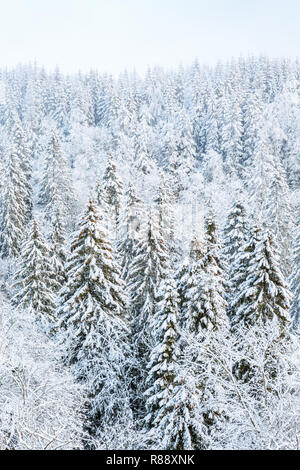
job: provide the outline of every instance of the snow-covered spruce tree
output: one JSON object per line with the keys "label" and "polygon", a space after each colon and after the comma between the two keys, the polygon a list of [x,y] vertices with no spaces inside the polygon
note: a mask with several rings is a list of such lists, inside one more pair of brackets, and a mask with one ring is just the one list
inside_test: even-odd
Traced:
{"label": "snow-covered spruce tree", "polygon": [[146,120],[143,116],[142,119],[137,129],[134,142],[135,158],[134,167],[141,176],[141,177],[145,177],[145,175],[149,175],[153,171],[154,167],[153,153],[151,139],[151,127],[147,124]]}
{"label": "snow-covered spruce tree", "polygon": [[183,260],[176,272],[175,271],[174,278],[176,283],[178,298],[179,296],[179,324],[181,328],[185,320],[185,314],[184,316],[185,311],[187,298],[186,299],[186,294],[188,287],[188,279],[190,272],[190,259],[187,255]]}
{"label": "snow-covered spruce tree", "polygon": [[50,234],[49,241],[49,247],[50,259],[53,269],[54,276],[57,282],[58,288],[62,287],[63,283],[66,281],[65,266],[66,259],[65,238],[66,237],[65,230],[64,221],[59,208],[57,208],[54,219],[52,230]]}
{"label": "snow-covered spruce tree", "polygon": [[248,235],[245,243],[241,250],[239,251],[235,260],[233,264],[233,268],[234,276],[231,281],[233,285],[237,285],[238,289],[235,296],[232,297],[230,304],[230,320],[233,327],[238,326],[239,320],[237,316],[237,311],[243,304],[244,298],[239,296],[241,292],[240,290],[241,286],[247,283],[248,278],[250,270],[250,264],[258,243],[261,240],[262,232],[261,226],[257,224],[252,227],[250,225]]}
{"label": "snow-covered spruce tree", "polygon": [[[204,253],[198,254],[192,270],[188,279],[188,285],[186,291],[186,306],[184,318],[184,333],[181,348],[189,350],[189,344],[196,339],[201,346],[198,352],[194,351],[193,365],[189,367],[191,373],[195,375],[201,396],[202,408],[202,415],[209,434],[213,433],[213,428],[220,425],[224,411],[218,407],[218,390],[214,389],[211,378],[217,372],[218,368],[212,356],[212,352],[222,353],[227,340],[229,327],[226,311],[227,303],[225,299],[224,277],[221,259],[221,252],[222,248],[219,239],[217,227],[215,222],[214,215],[210,212],[205,221],[205,240]],[[210,373],[210,380],[207,379]]]}
{"label": "snow-covered spruce tree", "polygon": [[197,254],[197,267],[195,265],[194,276],[198,277],[198,281],[191,282],[191,286],[190,291],[186,294],[189,300],[186,313],[187,329],[196,333],[199,328],[206,330],[227,328],[227,318],[225,312],[226,307],[225,292],[224,270],[221,258],[222,246],[219,239],[218,230],[214,215],[211,211],[206,218],[205,223],[205,230],[204,253],[200,250]]}
{"label": "snow-covered spruce tree", "polygon": [[175,203],[171,188],[165,176],[162,174],[159,186],[156,195],[154,202],[156,203],[157,208],[159,225],[160,231],[165,241],[171,256],[175,261],[178,256],[178,249],[176,246],[174,226],[175,223],[174,204]]}
{"label": "snow-covered spruce tree", "polygon": [[25,192],[25,198],[24,200],[26,207],[25,221],[26,223],[31,220],[32,214],[33,203],[32,198],[32,187],[31,183],[32,175],[32,167],[30,155],[30,151],[28,147],[25,134],[20,121],[18,117],[14,115],[14,124],[11,130],[11,139],[15,149],[15,154],[18,159],[19,166],[23,173],[24,186]]}
{"label": "snow-covered spruce tree", "polygon": [[182,111],[179,116],[177,122],[169,123],[166,129],[164,139],[164,149],[163,147],[166,163],[166,168],[170,182],[170,186],[176,201],[179,196],[181,191],[187,188],[189,183],[189,177],[193,170],[195,165],[195,142],[192,135],[192,131],[190,123]]}
{"label": "snow-covered spruce tree", "polygon": [[[287,177],[289,185],[292,190],[298,190],[300,185],[299,180],[300,182],[300,147],[299,128],[300,124],[299,115],[298,113],[298,117],[294,115],[294,119],[292,122],[292,129],[290,131],[284,146],[284,161],[286,169]],[[299,113],[299,108],[297,112]]]}
{"label": "snow-covered spruce tree", "polygon": [[286,331],[286,327],[290,320],[289,310],[290,304],[290,295],[286,281],[284,279],[279,266],[279,259],[277,250],[274,244],[274,240],[270,231],[266,229],[263,233],[261,239],[256,242],[251,258],[246,266],[247,270],[244,281],[240,284],[239,293],[234,303],[235,313],[234,323],[236,327],[240,322],[245,325],[250,327],[259,322],[262,326],[268,322],[272,322],[274,327],[278,328],[278,333]]}
{"label": "snow-covered spruce tree", "polygon": [[205,154],[211,152],[220,152],[219,138],[219,134],[218,111],[218,98],[210,80],[207,84],[207,91],[205,110],[205,116],[203,128],[202,133],[203,150]]}
{"label": "snow-covered spruce tree", "polygon": [[234,202],[227,216],[227,217],[224,229],[224,243],[223,241],[224,248],[223,252],[227,267],[228,267],[226,280],[227,288],[228,313],[231,318],[230,309],[231,301],[239,288],[239,285],[235,283],[236,274],[235,270],[239,267],[236,262],[240,252],[244,247],[247,239],[249,228],[245,208],[241,200],[237,199]]}
{"label": "snow-covered spruce tree", "polygon": [[97,430],[101,428],[101,423],[115,423],[129,413],[129,400],[126,379],[127,362],[131,354],[128,344],[128,330],[126,316],[126,309],[127,299],[124,292],[124,285],[120,277],[120,268],[116,260],[106,232],[102,227],[100,210],[93,200],[90,200],[71,245],[71,252],[67,259],[66,266],[67,283],[61,290],[58,302],[57,315],[58,320],[57,329],[65,348],[65,362],[70,365],[75,376],[86,388],[88,407],[88,420],[87,429],[92,436],[97,437]]}
{"label": "snow-covered spruce tree", "polygon": [[267,208],[268,224],[275,236],[279,252],[281,269],[284,275],[289,275],[291,271],[291,256],[292,246],[293,224],[292,209],[285,171],[282,164],[279,159],[274,159],[274,175],[270,187],[270,191],[267,200]]}
{"label": "snow-covered spruce tree", "polygon": [[[231,281],[233,285],[237,286],[237,290],[231,298],[231,300],[228,311],[231,327],[235,335],[240,334],[239,331],[244,331],[245,327],[242,317],[239,317],[237,313],[244,305],[244,295],[241,297],[241,286],[246,286],[248,281],[249,275],[251,269],[250,265],[258,244],[260,242],[262,235],[262,228],[258,224],[253,227],[249,226],[249,233],[244,246],[238,253],[233,265],[234,276]],[[251,370],[249,362],[244,358],[235,364],[233,369],[237,378],[245,380],[249,380]],[[245,348],[243,344],[240,344],[240,348],[241,352]]]}
{"label": "snow-covered spruce tree", "polygon": [[190,252],[187,265],[184,262],[180,271],[180,280],[178,286],[178,292],[180,296],[180,323],[185,329],[190,330],[191,322],[194,323],[193,314],[191,310],[190,297],[196,293],[199,294],[199,277],[203,271],[203,260],[206,253],[204,242],[199,240],[199,238],[195,235],[192,240],[190,246]]}
{"label": "snow-covered spruce tree", "polygon": [[122,279],[126,281],[128,276],[129,268],[132,262],[134,250],[135,250],[141,227],[141,221],[144,212],[142,200],[137,196],[134,184],[130,181],[126,194],[125,202],[119,224],[120,240],[118,244],[118,250],[121,260],[120,262],[122,271]]}
{"label": "snow-covered spruce tree", "polygon": [[187,319],[186,314],[188,300],[187,295],[190,286],[191,280],[198,268],[199,262],[203,257],[205,253],[204,241],[199,238],[196,234],[194,234],[190,244],[190,248],[189,255],[185,257],[179,266],[175,273],[174,278],[176,282],[178,297],[179,295],[179,323],[181,327],[185,327]]}
{"label": "snow-covered spruce tree", "polygon": [[258,91],[246,90],[245,98],[242,109],[243,113],[243,118],[242,153],[240,157],[240,166],[242,170],[245,177],[247,176],[247,172],[250,165],[251,165],[259,134],[259,130],[262,122],[262,102],[261,97]]}
{"label": "snow-covered spruce tree", "polygon": [[193,379],[180,374],[180,352],[179,343],[180,331],[178,325],[178,299],[175,282],[170,276],[162,283],[161,292],[162,299],[153,318],[152,325],[155,345],[151,353],[148,365],[148,375],[147,380],[148,388],[145,394],[147,398],[146,407],[147,412],[146,423],[149,433],[149,439],[156,448],[168,450],[191,450],[203,448],[206,437],[206,429],[199,411],[200,405],[199,393]]}
{"label": "snow-covered spruce tree", "polygon": [[180,351],[178,345],[180,334],[178,323],[178,298],[176,290],[176,285],[169,272],[168,277],[162,283],[163,285],[160,290],[160,294],[163,298],[158,304],[157,309],[151,320],[151,328],[154,341],[154,347],[151,351],[149,361],[147,365],[148,372],[147,381],[148,388],[144,395],[147,397],[146,409],[147,413],[146,420],[147,426],[151,429],[154,423],[156,415],[160,408],[161,403],[165,401],[173,385],[177,370]]}
{"label": "snow-covered spruce tree", "polygon": [[0,160],[0,194],[2,193],[4,178],[4,166],[3,161]]}
{"label": "snow-covered spruce tree", "polygon": [[66,159],[62,150],[60,141],[55,130],[53,130],[46,157],[44,171],[39,194],[39,203],[45,207],[45,215],[48,220],[53,221],[57,208],[61,209],[62,213],[69,215],[74,203],[74,197],[72,184]]}
{"label": "snow-covered spruce tree", "polygon": [[246,210],[243,204],[240,199],[234,200],[234,202],[227,216],[227,217],[224,229],[224,254],[226,257],[227,263],[229,267],[230,274],[238,252],[244,247],[247,237],[249,231],[247,218],[246,214]]}
{"label": "snow-covered spruce tree", "polygon": [[195,141],[193,135],[191,121],[187,113],[182,110],[181,109],[179,113],[177,126],[178,130],[179,142],[179,152],[184,163],[184,171],[188,177],[195,168],[196,160],[196,146]]}
{"label": "snow-covered spruce tree", "polygon": [[256,332],[259,338],[261,334],[260,331],[264,332],[266,338],[273,337],[266,352],[266,362],[268,366],[264,372],[269,381],[274,381],[278,373],[278,354],[283,353],[290,341],[288,329],[290,322],[290,295],[287,284],[280,270],[278,253],[275,246],[272,234],[266,228],[261,235],[256,233],[252,238],[253,247],[251,252],[247,246],[246,253],[242,258],[245,262],[245,270],[240,287],[240,291],[233,305],[234,314],[233,321],[233,331],[238,340],[240,351],[244,352],[245,359],[235,364],[234,369],[236,377],[246,382],[250,382],[256,374],[251,360],[246,359],[249,355],[249,344],[245,337],[241,337],[240,331],[246,329]]}
{"label": "snow-covered spruce tree", "polygon": [[7,257],[12,258],[18,256],[24,235],[26,214],[26,186],[23,173],[20,167],[18,158],[15,147],[13,147],[10,153],[5,174],[4,184],[1,195],[0,229],[0,248],[2,259]]}
{"label": "snow-covered spruce tree", "polygon": [[135,381],[135,406],[137,410],[143,409],[143,394],[145,387],[145,370],[149,355],[153,345],[153,339],[151,330],[153,316],[156,311],[158,300],[158,291],[161,281],[166,277],[167,269],[167,254],[164,242],[159,231],[156,214],[152,211],[149,215],[147,221],[142,229],[140,238],[134,250],[132,262],[129,268],[127,283],[130,294],[131,306],[131,316],[130,320],[132,333],[131,339],[138,367],[133,373]]}
{"label": "snow-covered spruce tree", "polygon": [[262,214],[266,218],[267,210],[268,195],[270,194],[270,188],[274,175],[274,171],[275,165],[274,160],[274,156],[271,152],[270,145],[265,136],[260,136],[257,140],[252,164],[249,170],[248,177],[245,184],[249,187],[250,201],[250,207],[253,208],[253,212],[255,217]]}
{"label": "snow-covered spruce tree", "polygon": [[291,275],[289,280],[290,282],[290,286],[293,296],[292,295],[291,315],[293,323],[293,327],[297,332],[300,331],[300,229],[298,226],[297,233],[295,239],[293,254],[293,263],[294,269]]}
{"label": "snow-covered spruce tree", "polygon": [[105,171],[103,177],[103,191],[102,196],[104,201],[107,206],[108,215],[112,224],[111,230],[116,234],[121,208],[123,196],[123,184],[122,180],[118,174],[116,163],[111,153],[109,157]]}
{"label": "snow-covered spruce tree", "polygon": [[39,323],[47,329],[55,320],[55,312],[56,308],[55,299],[55,294],[58,290],[59,284],[56,279],[54,270],[51,261],[49,248],[39,229],[37,220],[33,219],[32,225],[27,240],[22,248],[19,262],[19,266],[15,275],[14,289],[16,288],[17,292],[12,299],[13,304],[20,308],[26,308],[35,315]]}
{"label": "snow-covered spruce tree", "polygon": [[221,150],[224,160],[226,173],[233,175],[238,168],[240,159],[242,154],[242,118],[241,109],[237,99],[232,99],[232,96],[227,92],[224,98],[223,120],[222,125],[221,146]]}
{"label": "snow-covered spruce tree", "polygon": [[95,201],[101,209],[101,211],[106,213],[108,212],[105,195],[104,191],[102,178],[98,178],[96,185],[95,192]]}
{"label": "snow-covered spruce tree", "polygon": [[67,91],[67,86],[70,86],[64,80],[58,68],[55,71],[55,75],[52,80],[51,86],[52,90],[51,96],[49,100],[49,113],[52,119],[54,119],[58,128],[63,132],[65,132],[67,126],[68,120],[68,114]]}

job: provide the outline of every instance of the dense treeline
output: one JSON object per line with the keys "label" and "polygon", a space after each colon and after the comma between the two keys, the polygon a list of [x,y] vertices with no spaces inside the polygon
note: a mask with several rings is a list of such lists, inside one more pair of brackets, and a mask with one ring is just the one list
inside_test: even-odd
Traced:
{"label": "dense treeline", "polygon": [[263,57],[242,59],[210,68],[198,65],[167,72],[159,68],[149,70],[144,78],[124,73],[118,79],[96,72],[71,76],[48,72],[36,65],[0,71],[0,140],[1,188],[0,211],[1,296],[0,369],[1,378],[0,449],[142,449],[298,449],[300,408],[299,393],[300,260],[299,247],[300,185],[300,62]]}

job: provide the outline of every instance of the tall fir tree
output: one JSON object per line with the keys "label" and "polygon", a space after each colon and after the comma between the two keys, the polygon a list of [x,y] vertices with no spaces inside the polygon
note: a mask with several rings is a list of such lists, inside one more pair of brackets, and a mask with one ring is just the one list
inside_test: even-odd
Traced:
{"label": "tall fir tree", "polygon": [[239,268],[236,261],[240,253],[244,248],[248,235],[249,227],[245,208],[241,200],[237,199],[234,202],[228,214],[224,230],[224,248],[223,253],[227,268],[226,285],[229,318],[231,315],[231,304],[239,289],[239,282],[236,280],[237,272],[236,272]]}
{"label": "tall fir tree", "polygon": [[[240,291],[234,303],[235,314],[234,319],[235,328],[240,323],[245,326],[250,327],[258,323],[262,326],[270,321],[280,334],[285,332],[290,319],[289,309],[290,307],[290,295],[287,284],[280,270],[278,252],[275,246],[273,237],[269,230],[265,230],[262,234],[261,239],[255,240],[254,248],[252,252],[246,247],[246,256],[241,256],[241,262],[246,261],[244,265],[245,272],[244,278],[240,284]],[[249,252],[251,253],[250,259]]]}
{"label": "tall fir tree", "polygon": [[148,366],[149,371],[147,381],[149,387],[146,392],[147,401],[146,406],[147,411],[146,422],[147,426],[150,431],[149,436],[153,443],[159,441],[158,448],[169,450],[191,450],[203,448],[203,442],[206,437],[206,429],[201,419],[199,393],[195,384],[191,379],[180,375],[180,350],[179,346],[180,330],[178,326],[178,299],[175,282],[169,275],[166,280],[162,283],[161,290],[162,299],[154,316],[152,324],[155,345],[151,353]]}
{"label": "tall fir tree", "polygon": [[132,334],[131,339],[137,360],[138,368],[135,372],[136,386],[135,384],[137,407],[139,410],[143,409],[143,395],[145,384],[145,369],[153,343],[153,339],[151,330],[152,320],[157,308],[158,300],[158,290],[161,282],[166,276],[168,259],[164,242],[159,231],[156,213],[149,213],[148,219],[142,230],[140,239],[137,244],[133,254],[133,259],[129,269],[128,278],[128,286],[130,294],[131,306],[131,328]]}
{"label": "tall fir tree", "polygon": [[122,204],[123,196],[123,183],[121,177],[118,175],[117,166],[112,154],[109,157],[105,171],[103,177],[102,186],[103,184],[102,195],[98,194],[98,198],[102,198],[103,202],[107,207],[108,215],[112,225],[108,228],[111,229],[117,238],[117,231]]}
{"label": "tall fir tree", "polygon": [[129,269],[132,262],[135,249],[141,228],[141,221],[144,215],[144,210],[142,200],[137,196],[134,184],[130,182],[127,190],[123,213],[120,219],[119,229],[120,233],[120,240],[118,244],[118,251],[120,256],[120,260],[122,272],[122,279],[126,281],[128,277]]}
{"label": "tall fir tree", "polygon": [[65,240],[66,236],[64,222],[61,212],[59,208],[57,208],[54,219],[52,230],[50,234],[49,241],[49,251],[53,268],[55,279],[57,280],[58,288],[61,288],[66,280],[65,268],[66,256]]}
{"label": "tall fir tree", "polygon": [[234,200],[234,202],[227,216],[226,223],[224,229],[224,254],[226,258],[230,273],[238,252],[244,247],[247,237],[249,228],[247,219],[246,210],[244,205],[240,199]]}
{"label": "tall fir tree", "polygon": [[191,264],[190,259],[187,255],[180,264],[176,271],[174,275],[175,283],[176,281],[177,292],[179,299],[179,325],[182,326],[185,321],[185,314],[186,304],[187,300],[186,295],[188,287],[188,280],[190,272]]}
{"label": "tall fir tree", "polygon": [[159,303],[151,321],[151,325],[152,335],[154,339],[154,348],[152,349],[147,367],[149,371],[147,379],[148,388],[145,394],[147,398],[146,410],[147,410],[146,422],[148,427],[152,427],[158,412],[162,404],[165,404],[168,395],[173,387],[176,374],[180,352],[178,345],[180,335],[180,331],[178,325],[178,298],[176,290],[176,286],[169,273],[166,281],[162,281],[163,286],[160,291],[162,299]]}
{"label": "tall fir tree", "polygon": [[135,161],[134,165],[137,171],[143,176],[151,174],[154,168],[153,152],[151,142],[151,127],[147,123],[145,117],[142,117],[141,121],[138,125],[134,143],[135,155]]}
{"label": "tall fir tree", "polygon": [[221,137],[221,150],[225,165],[225,170],[227,174],[231,174],[233,176],[238,169],[239,171],[239,164],[242,153],[242,115],[240,106],[238,100],[233,98],[229,93],[226,93],[224,100],[223,119]]}
{"label": "tall fir tree", "polygon": [[[204,273],[202,280],[202,288],[199,289],[203,296],[202,305],[202,311],[199,318],[196,323],[200,320],[201,327],[205,329],[218,329],[227,328],[227,320],[225,312],[226,307],[225,292],[224,267],[222,261],[222,247],[219,236],[218,229],[215,219],[215,216],[211,210],[205,220],[205,240],[204,257],[198,256],[200,265],[199,274]],[[194,303],[193,295],[190,294],[190,297]]]}
{"label": "tall fir tree", "polygon": [[238,253],[233,263],[234,276],[231,281],[233,285],[237,286],[238,290],[235,296],[232,297],[230,304],[230,308],[229,315],[231,324],[234,328],[234,325],[238,325],[237,315],[237,311],[242,304],[242,300],[239,298],[241,285],[247,282],[248,274],[249,276],[250,265],[253,254],[256,249],[257,245],[261,239],[262,233],[262,229],[260,225],[257,224],[252,227],[250,225],[248,235],[245,243],[241,250]]}
{"label": "tall fir tree", "polygon": [[55,309],[56,311],[55,297],[59,284],[56,279],[51,261],[49,249],[45,239],[40,232],[37,220],[33,219],[28,238],[22,249],[20,257],[19,266],[15,275],[14,287],[17,291],[11,302],[20,308],[28,308],[37,317],[38,321],[48,330],[51,326],[55,321]]}
{"label": "tall fir tree", "polygon": [[295,331],[299,332],[300,326],[300,230],[298,226],[294,244],[293,257],[293,266],[294,268],[289,280],[290,282],[290,286],[293,296],[292,295],[291,315],[293,323],[293,327]]}
{"label": "tall fir tree", "polygon": [[[253,384],[253,392],[255,395],[255,360],[254,356],[256,348],[261,348],[261,343],[265,342],[268,346],[265,351],[263,368],[266,382],[270,387],[280,372],[278,368],[280,363],[278,355],[285,354],[290,344],[289,326],[290,322],[290,291],[279,267],[279,258],[272,234],[266,228],[263,232],[259,227],[255,227],[249,239],[239,257],[240,269],[236,280],[240,282],[239,292],[233,304],[232,328],[240,356],[245,356],[233,365],[233,371],[236,377],[244,383]],[[257,346],[253,343],[257,341]]]}
{"label": "tall fir tree", "polygon": [[24,235],[26,224],[26,215],[27,211],[26,202],[26,185],[24,175],[19,163],[19,159],[17,155],[16,148],[13,146],[8,158],[7,167],[5,174],[4,184],[1,195],[0,230],[0,249],[2,258],[11,257],[9,258],[14,258],[19,255]]}
{"label": "tall fir tree", "polygon": [[202,243],[195,234],[190,245],[190,252],[188,264],[186,273],[183,266],[183,270],[179,289],[181,300],[181,324],[186,330],[190,330],[191,325],[194,324],[194,309],[190,301],[192,297],[199,294],[199,280],[203,270],[203,262],[206,251],[203,240]]}
{"label": "tall fir tree", "polygon": [[279,252],[281,269],[284,275],[289,275],[291,271],[292,237],[294,230],[292,212],[292,208],[285,171],[282,164],[279,159],[274,159],[273,179],[270,185],[270,191],[268,195],[267,208],[268,224],[275,236]]}
{"label": "tall fir tree", "polygon": [[163,236],[170,253],[170,255],[175,261],[178,256],[175,238],[175,232],[174,228],[175,223],[174,204],[174,198],[169,184],[165,176],[162,174],[159,186],[157,190],[156,196],[154,201],[157,206],[158,217],[159,225],[160,230]]}
{"label": "tall fir tree", "polygon": [[127,300],[124,290],[124,284],[120,277],[120,268],[117,262],[105,229],[103,228],[99,209],[93,200],[90,201],[71,244],[71,252],[67,259],[66,266],[67,284],[61,289],[57,312],[58,322],[57,327],[58,331],[62,330],[62,337],[65,344],[65,362],[72,366],[73,372],[79,381],[85,385],[87,392],[89,424],[87,426],[89,432],[96,436],[101,423],[115,422],[125,412],[128,399],[126,384],[126,364],[131,354],[128,344],[127,307]]}
{"label": "tall fir tree", "polygon": [[57,209],[59,209],[67,216],[71,215],[74,203],[74,198],[73,187],[67,161],[62,150],[61,143],[55,130],[53,130],[46,156],[44,171],[39,194],[39,203],[45,206],[45,214],[47,219],[51,221],[54,220]]}
{"label": "tall fir tree", "polygon": [[15,149],[15,153],[19,161],[19,165],[24,177],[25,197],[24,201],[26,206],[25,223],[29,222],[32,216],[33,203],[32,196],[32,186],[31,182],[32,178],[32,164],[31,159],[30,150],[27,144],[26,136],[19,118],[15,115],[14,122],[11,132],[11,139]]}
{"label": "tall fir tree", "polygon": [[202,404],[201,418],[205,424],[208,437],[212,434],[215,426],[219,426],[225,412],[217,406],[219,391],[213,388],[211,377],[208,381],[208,371],[212,376],[218,369],[214,356],[224,352],[227,341],[229,326],[226,312],[227,304],[225,296],[225,286],[223,268],[221,257],[222,247],[220,242],[214,214],[211,210],[205,220],[205,237],[204,248],[196,251],[194,259],[193,268],[190,273],[186,290],[186,306],[183,327],[185,333],[182,342],[182,349],[188,349],[195,340],[199,345],[199,350],[192,353],[193,365],[190,372],[195,375]]}

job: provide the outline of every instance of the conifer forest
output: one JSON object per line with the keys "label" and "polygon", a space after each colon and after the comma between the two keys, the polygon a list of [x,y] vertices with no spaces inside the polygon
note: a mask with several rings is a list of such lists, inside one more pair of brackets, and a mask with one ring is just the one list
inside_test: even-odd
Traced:
{"label": "conifer forest", "polygon": [[93,70],[89,73],[65,74],[58,68],[51,72],[34,63],[0,70],[0,450],[231,450],[300,450],[300,61],[251,55],[205,67],[199,61],[172,69],[151,66],[143,77],[130,71],[114,76]]}

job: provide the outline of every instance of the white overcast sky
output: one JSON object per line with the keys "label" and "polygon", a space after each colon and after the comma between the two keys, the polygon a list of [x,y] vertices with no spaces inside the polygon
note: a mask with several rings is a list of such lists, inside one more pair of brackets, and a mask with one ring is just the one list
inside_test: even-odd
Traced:
{"label": "white overcast sky", "polygon": [[0,0],[0,66],[9,66],[36,61],[40,64],[52,69],[57,65],[64,71],[73,72],[78,70],[87,71],[93,68],[112,73],[118,73],[126,69],[143,73],[149,65],[159,64],[166,67],[170,67],[192,62],[196,57],[202,63],[214,63],[219,60],[225,60],[235,56],[253,54],[266,54],[272,57],[287,56],[294,58],[299,55],[300,35],[300,0]]}

